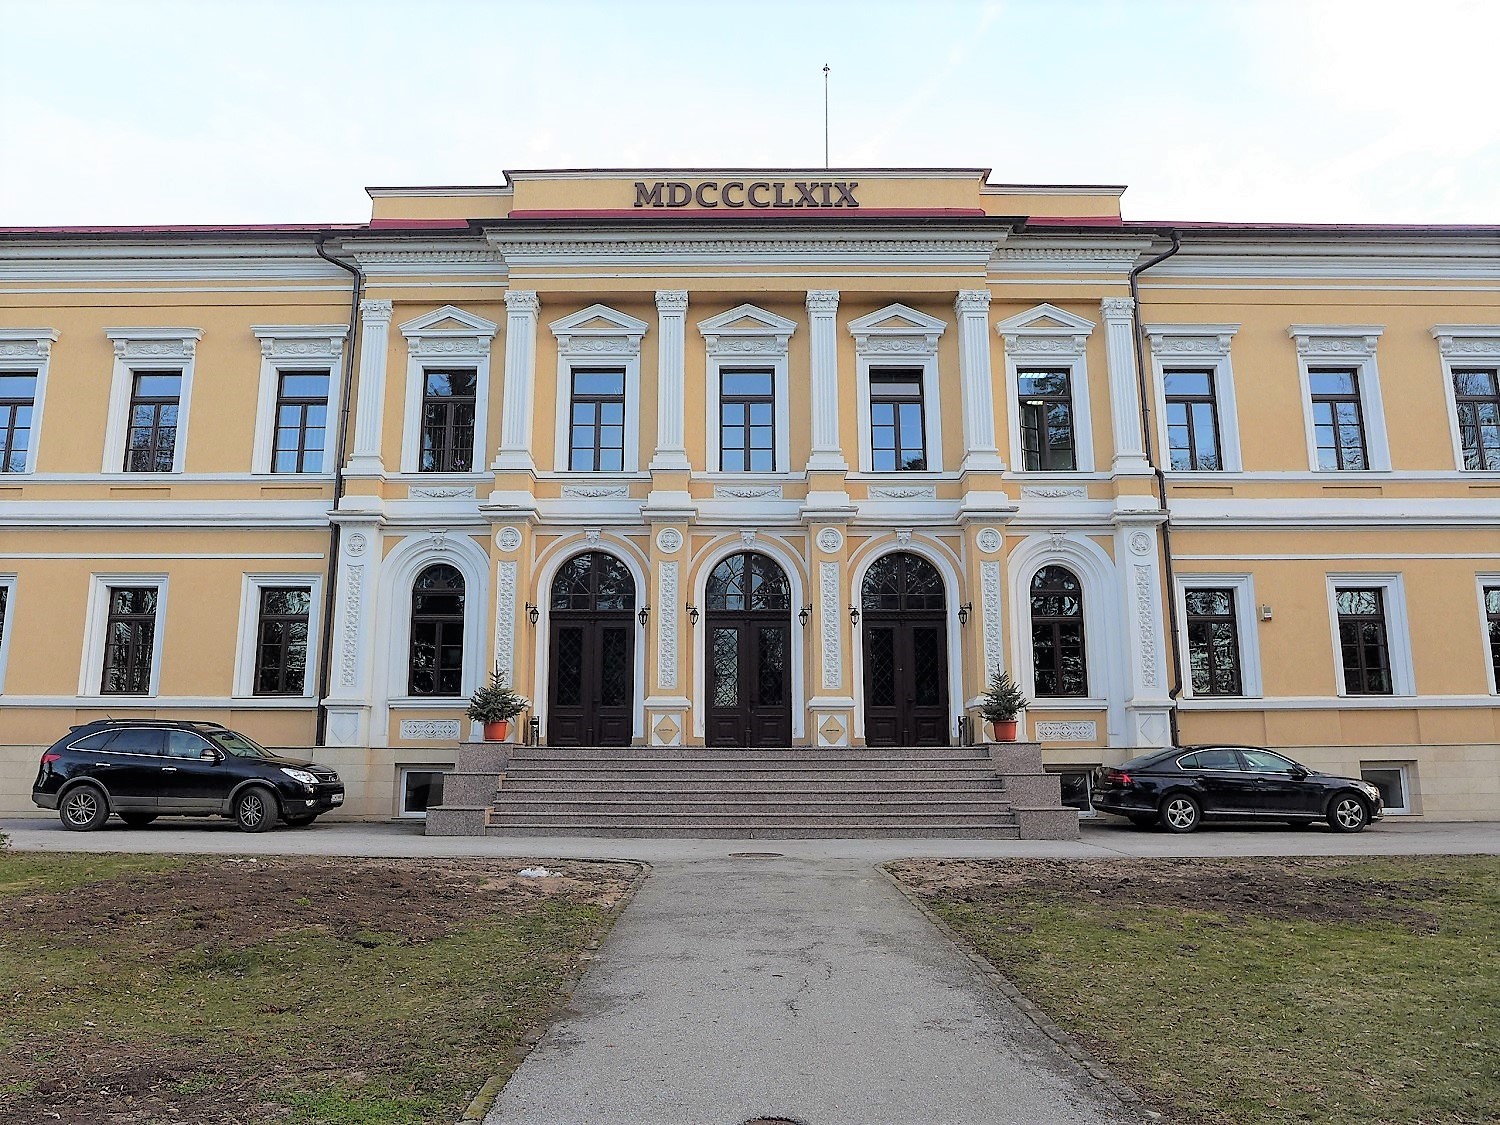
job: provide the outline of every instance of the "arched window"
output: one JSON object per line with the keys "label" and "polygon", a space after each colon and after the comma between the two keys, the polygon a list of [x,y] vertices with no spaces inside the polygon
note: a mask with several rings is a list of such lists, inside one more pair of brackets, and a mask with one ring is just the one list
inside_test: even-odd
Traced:
{"label": "arched window", "polygon": [[591,552],[575,556],[563,565],[554,579],[551,589],[551,608],[555,611],[628,612],[634,609],[635,587],[628,569],[621,561],[604,552]]}
{"label": "arched window", "polygon": [[872,563],[865,575],[862,590],[862,603],[864,612],[942,610],[945,604],[944,586],[937,569],[928,561],[914,554],[902,552],[885,555]]}
{"label": "arched window", "polygon": [[1032,579],[1030,590],[1034,684],[1037,697],[1082,697],[1088,695],[1082,591],[1078,577],[1065,567],[1053,565],[1041,568]]}
{"label": "arched window", "polygon": [[766,556],[753,553],[740,553],[728,557],[715,567],[707,582],[707,608],[711,610],[734,611],[786,611],[791,607],[787,578],[780,566]]}
{"label": "arched window", "polygon": [[410,630],[409,675],[408,691],[410,695],[458,696],[463,694],[462,675],[464,634],[465,582],[458,570],[448,564],[436,564],[423,569],[413,585]]}

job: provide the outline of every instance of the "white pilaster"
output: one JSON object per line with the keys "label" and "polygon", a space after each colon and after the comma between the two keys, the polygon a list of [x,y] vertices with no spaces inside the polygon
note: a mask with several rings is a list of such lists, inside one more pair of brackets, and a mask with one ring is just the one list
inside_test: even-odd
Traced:
{"label": "white pilaster", "polygon": [[539,300],[536,291],[511,290],[504,297],[507,310],[504,379],[500,445],[492,469],[535,471],[531,448],[533,427],[533,397],[536,367],[536,337],[539,307]]}
{"label": "white pilaster", "polygon": [[1126,720],[1125,745],[1136,747],[1164,747],[1170,743],[1170,698],[1165,655],[1164,602],[1157,521],[1153,518],[1119,523],[1115,533],[1115,551],[1120,578],[1121,620],[1125,625],[1124,645],[1129,676],[1125,704]]}
{"label": "white pilaster", "polygon": [[965,471],[1003,470],[1005,466],[999,454],[996,442],[988,319],[991,294],[984,290],[960,290],[955,302],[958,324],[959,359],[963,401],[963,418],[966,454],[961,468]]}
{"label": "white pilaster", "polygon": [[812,435],[812,446],[808,470],[847,471],[848,467],[839,442],[838,406],[839,392],[837,365],[837,331],[835,319],[840,293],[834,290],[813,290],[806,293],[806,305],[810,320],[810,348]]}
{"label": "white pilaster", "polygon": [[684,445],[685,394],[685,318],[688,305],[688,291],[656,291],[655,300],[659,318],[658,363],[658,423],[655,456],[648,467],[653,470],[686,470],[690,468]]}
{"label": "white pilaster", "polygon": [[351,474],[382,474],[381,442],[390,327],[393,307],[391,300],[365,299],[360,302],[361,324],[361,337],[354,447],[347,470]]}
{"label": "white pilaster", "polygon": [[1144,456],[1142,432],[1142,416],[1135,350],[1134,321],[1134,300],[1127,297],[1107,297],[1101,303],[1106,330],[1106,344],[1114,451],[1113,471],[1117,473],[1147,473],[1150,468]]}
{"label": "white pilaster", "polygon": [[369,746],[373,665],[373,624],[376,614],[378,560],[381,554],[378,526],[374,520],[341,520],[339,527],[339,571],[336,582],[331,639],[332,669],[328,695],[324,701],[329,717],[326,738],[328,745]]}

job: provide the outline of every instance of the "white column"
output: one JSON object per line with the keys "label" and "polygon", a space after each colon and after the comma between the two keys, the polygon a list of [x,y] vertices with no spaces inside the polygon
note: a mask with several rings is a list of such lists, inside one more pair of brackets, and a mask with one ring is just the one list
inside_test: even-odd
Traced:
{"label": "white column", "polygon": [[659,318],[658,401],[658,423],[655,455],[648,468],[654,470],[686,470],[690,468],[684,445],[685,395],[685,318],[688,305],[688,291],[656,291],[655,300]]}
{"label": "white column", "polygon": [[1121,620],[1124,624],[1125,667],[1130,677],[1126,685],[1124,745],[1132,747],[1163,747],[1170,744],[1170,701],[1164,620],[1164,592],[1160,561],[1159,518],[1153,513],[1144,518],[1118,519],[1115,535],[1115,555],[1120,574]]}
{"label": "white column", "polygon": [[501,436],[500,446],[492,468],[499,470],[535,470],[531,449],[536,358],[536,341],[539,301],[536,291],[512,290],[505,293],[506,315],[506,334]]}
{"label": "white column", "polygon": [[1114,448],[1113,471],[1117,473],[1146,473],[1150,469],[1144,455],[1142,433],[1142,413],[1134,342],[1134,300],[1127,297],[1108,297],[1101,302],[1106,329],[1106,343]]}
{"label": "white column", "polygon": [[379,474],[383,472],[381,448],[389,333],[393,306],[391,300],[365,299],[360,302],[361,336],[354,446],[347,471],[352,474]]}
{"label": "white column", "polygon": [[362,518],[339,521],[340,565],[335,588],[329,692],[324,701],[329,717],[327,739],[329,745],[370,746],[373,732],[379,745],[385,742],[384,730],[372,732],[371,715],[374,668],[373,636],[376,611],[378,561],[381,555],[378,521]]}
{"label": "white column", "polygon": [[959,328],[958,339],[966,453],[962,466],[963,471],[1005,469],[996,444],[988,319],[991,294],[984,290],[967,290],[958,292],[955,304]]}
{"label": "white column", "polygon": [[812,446],[808,470],[848,471],[839,440],[838,410],[837,333],[835,318],[840,293],[832,290],[807,291],[806,304],[810,319]]}

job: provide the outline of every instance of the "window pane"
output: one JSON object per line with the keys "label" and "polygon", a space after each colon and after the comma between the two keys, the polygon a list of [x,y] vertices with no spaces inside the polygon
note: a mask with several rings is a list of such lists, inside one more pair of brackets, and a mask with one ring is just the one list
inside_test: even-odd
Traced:
{"label": "window pane", "polygon": [[623,370],[607,371],[581,371],[575,370],[573,374],[573,387],[575,395],[624,396],[624,374]]}
{"label": "window pane", "polygon": [[15,399],[32,400],[35,394],[36,378],[35,374],[8,374],[0,373],[0,399]]}
{"label": "window pane", "polygon": [[771,396],[773,392],[773,376],[771,371],[723,371],[722,396]]}
{"label": "window pane", "polygon": [[179,394],[181,379],[180,374],[155,373],[157,374],[141,373],[136,376],[136,392],[139,397],[164,398],[176,398]]}
{"label": "window pane", "polygon": [[1315,370],[1308,373],[1310,391],[1315,395],[1328,396],[1340,395],[1349,396],[1357,394],[1357,376],[1354,371],[1344,370]]}
{"label": "window pane", "polygon": [[327,400],[329,377],[328,373],[305,373],[286,373],[282,375],[282,396],[289,398],[305,398]]}
{"label": "window pane", "polygon": [[1204,371],[1170,371],[1164,374],[1164,393],[1169,396],[1190,396],[1211,397],[1213,389],[1211,373]]}

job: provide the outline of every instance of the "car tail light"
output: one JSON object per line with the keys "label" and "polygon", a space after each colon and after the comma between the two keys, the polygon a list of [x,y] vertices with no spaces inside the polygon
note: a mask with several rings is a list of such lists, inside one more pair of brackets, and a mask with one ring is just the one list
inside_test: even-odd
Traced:
{"label": "car tail light", "polygon": [[41,761],[41,765],[48,765],[60,760],[62,755],[50,751],[43,754]]}
{"label": "car tail light", "polygon": [[1133,780],[1127,772],[1112,768],[1105,768],[1102,773],[1102,780],[1107,784],[1121,786],[1133,784]]}

